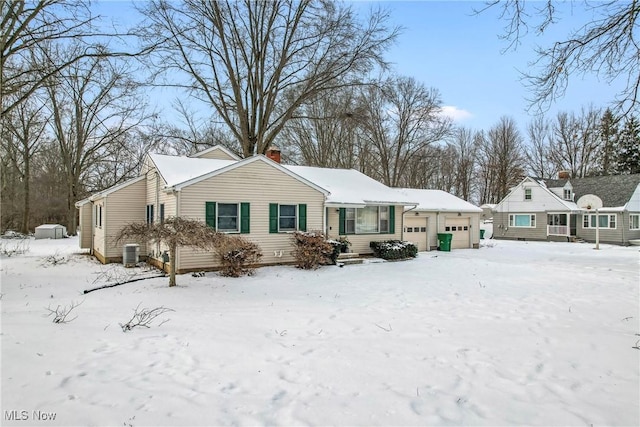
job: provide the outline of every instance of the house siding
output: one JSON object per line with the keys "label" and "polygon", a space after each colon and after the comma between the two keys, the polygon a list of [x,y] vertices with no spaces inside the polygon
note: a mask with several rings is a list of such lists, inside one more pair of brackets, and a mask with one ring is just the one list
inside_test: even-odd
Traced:
{"label": "house siding", "polygon": [[[106,200],[106,207],[103,213],[103,225],[105,226],[104,243],[106,250],[102,253],[108,262],[115,261],[121,261],[122,257],[122,245],[130,243],[138,243],[133,240],[129,240],[118,242],[115,241],[117,234],[125,225],[135,222],[141,222],[145,221],[144,193],[146,184],[144,179],[122,188],[107,195],[104,200]],[[140,250],[140,254],[145,254],[146,250],[145,245],[141,245]]]}
{"label": "house siding", "polygon": [[92,208],[93,210],[93,204],[89,202],[82,205],[79,210],[80,239],[80,248],[85,249],[90,249],[93,235],[92,231],[93,217]]}
{"label": "house siding", "polygon": [[[178,209],[181,216],[205,221],[205,203],[209,201],[221,203],[237,203],[246,202],[250,203],[250,233],[238,235],[259,244],[263,254],[261,264],[293,263],[291,233],[269,233],[269,203],[290,204],[307,204],[307,230],[323,230],[323,209],[325,197],[321,192],[288,175],[263,161],[256,161],[185,187],[180,192]],[[180,248],[178,252],[178,271],[185,271],[214,268],[218,266],[213,254],[188,248]]]}
{"label": "house siding", "polygon": [[[627,212],[621,213],[607,212],[603,212],[599,215],[607,215],[616,214],[616,229],[600,228],[599,231],[599,241],[603,243],[626,244],[629,239],[629,213]],[[596,228],[583,228],[583,215],[578,215],[577,222],[577,236],[589,242],[595,242],[596,238]]]}
{"label": "house siding", "polygon": [[214,159],[225,160],[238,160],[222,150],[218,149],[217,149],[201,154],[197,155],[198,158]]}
{"label": "house siding", "polygon": [[[371,241],[398,240],[402,240],[402,226],[404,206],[398,204],[395,208],[395,214],[394,233],[374,234],[344,234],[352,244],[350,250],[353,252],[361,254],[372,254],[373,252],[369,245]],[[339,215],[338,208],[327,208],[327,214],[328,236],[332,239],[336,239],[341,236],[339,233]]]}
{"label": "house siding", "polygon": [[[546,212],[538,212],[528,211],[522,212],[510,211],[508,212],[495,212],[493,220],[493,238],[498,239],[507,239],[542,240],[547,240],[547,216]],[[509,215],[514,215],[517,214],[536,214],[536,228],[516,227],[509,227]]]}

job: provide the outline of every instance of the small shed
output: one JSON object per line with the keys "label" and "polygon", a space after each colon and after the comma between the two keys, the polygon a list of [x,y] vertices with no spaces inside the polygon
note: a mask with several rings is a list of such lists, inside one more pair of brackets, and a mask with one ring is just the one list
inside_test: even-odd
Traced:
{"label": "small shed", "polygon": [[59,239],[65,237],[67,233],[66,227],[59,224],[44,224],[35,228],[35,239]]}

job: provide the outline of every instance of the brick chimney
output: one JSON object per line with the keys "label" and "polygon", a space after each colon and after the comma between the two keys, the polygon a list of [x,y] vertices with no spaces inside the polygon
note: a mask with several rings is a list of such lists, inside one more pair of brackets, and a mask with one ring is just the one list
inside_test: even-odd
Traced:
{"label": "brick chimney", "polygon": [[265,153],[268,158],[278,163],[281,163],[281,151],[276,147],[272,145],[267,149],[266,153]]}
{"label": "brick chimney", "polygon": [[570,171],[563,170],[558,172],[558,179],[570,179]]}

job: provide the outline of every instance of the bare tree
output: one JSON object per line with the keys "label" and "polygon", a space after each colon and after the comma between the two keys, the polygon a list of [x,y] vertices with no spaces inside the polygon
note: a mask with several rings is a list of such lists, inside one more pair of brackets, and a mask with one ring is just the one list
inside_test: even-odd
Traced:
{"label": "bare tree", "polygon": [[610,1],[594,2],[586,0],[564,4],[549,0],[542,2],[535,2],[523,0],[486,1],[487,8],[497,5],[501,10],[500,18],[507,21],[503,37],[511,42],[511,46],[517,46],[531,28],[537,34],[542,34],[554,25],[561,25],[563,8],[582,8],[590,18],[581,26],[569,33],[564,40],[560,40],[547,47],[541,47],[536,50],[537,59],[529,69],[541,70],[539,73],[523,73],[533,91],[532,104],[544,108],[557,98],[563,96],[572,76],[588,74],[592,73],[609,83],[619,78],[626,82],[625,88],[616,95],[615,102],[622,116],[636,113],[640,104],[640,49],[637,38],[638,34],[638,18],[640,14],[640,1]]}
{"label": "bare tree", "polygon": [[468,201],[472,200],[475,189],[476,167],[476,160],[478,147],[482,140],[482,136],[468,128],[460,127],[455,130],[449,144],[455,154],[454,177],[455,175],[455,187],[454,194],[463,199]]}
{"label": "bare tree", "polygon": [[542,116],[538,116],[528,124],[527,128],[528,144],[525,149],[525,156],[529,170],[537,177],[542,178],[551,178],[556,171],[550,159],[551,141],[551,127],[549,121]]}
{"label": "bare tree", "polygon": [[[51,126],[59,151],[60,163],[66,184],[65,194],[67,205],[67,229],[70,234],[76,234],[76,215],[75,202],[89,192],[103,189],[91,185],[91,173],[98,164],[113,159],[113,154],[119,150],[128,150],[126,134],[146,120],[144,99],[137,92],[138,85],[131,77],[132,71],[125,62],[110,58],[106,51],[104,57],[93,57],[80,60],[67,67],[64,73],[55,75],[46,88],[47,102],[52,114]],[[57,57],[77,57],[76,49],[83,49],[78,45],[70,46],[51,46],[47,58],[54,58],[53,65]],[[127,171],[122,171],[120,179],[107,183],[113,185],[128,177]],[[138,167],[133,163],[132,168]]]}
{"label": "bare tree", "polygon": [[282,141],[282,145],[291,144],[301,163],[310,166],[359,169],[360,164],[359,160],[361,143],[362,126],[366,114],[363,107],[359,105],[360,97],[360,88],[352,87],[345,87],[333,91],[330,96],[321,96],[302,106],[296,114],[285,126],[278,140]]}
{"label": "bare tree", "polygon": [[218,240],[222,238],[222,234],[217,232],[201,221],[177,217],[170,217],[161,222],[154,222],[153,224],[141,223],[132,223],[122,228],[117,235],[115,239],[116,242],[122,242],[126,240],[133,240],[143,243],[151,242],[163,244],[168,247],[169,257],[169,287],[176,286],[176,269],[175,271],[177,249],[181,247],[191,247],[205,250],[214,248]]}
{"label": "bare tree", "polygon": [[5,115],[2,119],[8,132],[0,141],[3,153],[7,158],[17,173],[22,189],[22,218],[20,232],[27,234],[30,230],[30,207],[32,172],[31,174],[32,160],[42,146],[45,141],[46,122],[48,118],[43,104],[32,97],[19,104],[9,113]]}
{"label": "bare tree", "polygon": [[[343,86],[360,83],[362,74],[376,64],[383,65],[381,54],[396,37],[397,30],[386,28],[387,15],[382,12],[374,12],[364,24],[347,5],[326,1],[301,0],[255,1],[227,1],[187,0],[179,3],[155,0],[145,4],[141,11],[148,20],[141,25],[141,35],[148,42],[157,45],[153,58],[158,69],[167,72],[171,79],[163,84],[180,87],[213,108],[240,143],[244,157],[265,152],[300,106],[321,94]],[[176,72],[185,77],[175,78]]]}
{"label": "bare tree", "polygon": [[423,151],[432,143],[443,140],[451,131],[451,120],[441,115],[440,93],[435,88],[428,88],[411,77],[395,77],[388,80],[380,87],[369,87],[362,103],[366,108],[365,139],[374,150],[379,162],[379,171],[373,177],[392,187],[407,185],[404,172],[407,166],[415,155]]}
{"label": "bare tree", "polygon": [[480,148],[478,160],[479,164],[480,190],[480,202],[485,203],[497,203],[508,194],[510,188],[517,184],[524,175],[523,140],[513,119],[508,117],[502,117],[499,122],[490,129]]}
{"label": "bare tree", "polygon": [[572,177],[584,177],[594,173],[597,169],[597,154],[599,150],[600,142],[598,134],[599,111],[592,108],[582,110],[581,114],[577,116],[573,113],[559,112],[551,127],[553,132],[550,158],[557,170],[565,170],[570,171]]}

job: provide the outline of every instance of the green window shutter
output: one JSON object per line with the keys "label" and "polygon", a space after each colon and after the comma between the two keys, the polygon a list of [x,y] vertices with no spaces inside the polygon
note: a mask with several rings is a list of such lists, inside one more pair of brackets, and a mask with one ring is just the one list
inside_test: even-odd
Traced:
{"label": "green window shutter", "polygon": [[205,202],[205,214],[206,224],[210,227],[214,229],[216,229],[216,203],[214,202]]}
{"label": "green window shutter", "polygon": [[307,231],[307,205],[305,204],[299,204],[298,207],[298,230],[301,231]]}
{"label": "green window shutter", "polygon": [[389,206],[389,233],[391,234],[395,234],[395,206]]}
{"label": "green window shutter", "polygon": [[346,209],[344,208],[340,208],[339,211],[339,235],[345,235],[345,225],[346,213]]}
{"label": "green window shutter", "polygon": [[250,203],[246,202],[241,203],[240,216],[241,216],[240,221],[241,226],[239,231],[243,234],[247,234],[250,233]]}
{"label": "green window shutter", "polygon": [[278,204],[271,203],[270,205],[269,203],[269,232],[272,233],[277,233],[278,231]]}

